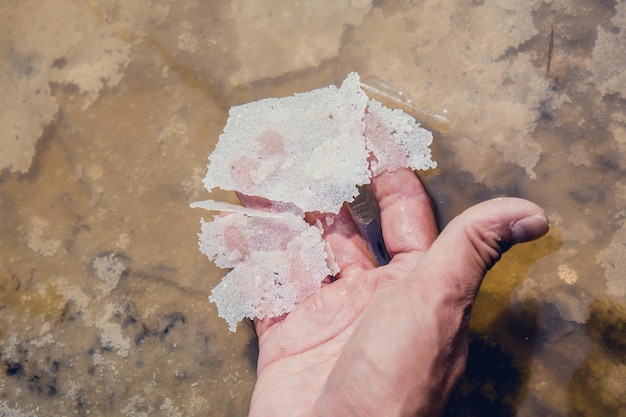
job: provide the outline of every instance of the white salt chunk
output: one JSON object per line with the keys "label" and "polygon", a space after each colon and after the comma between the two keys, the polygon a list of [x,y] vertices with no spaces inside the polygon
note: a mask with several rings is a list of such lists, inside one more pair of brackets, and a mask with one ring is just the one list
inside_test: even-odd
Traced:
{"label": "white salt chunk", "polygon": [[352,200],[358,193],[356,185],[369,183],[371,174],[368,168],[368,152],[365,146],[363,115],[369,99],[361,89],[358,74],[352,72],[339,88],[332,86],[280,99],[271,98],[231,108],[229,119],[214,151],[209,158],[210,162],[204,184],[209,191],[216,187],[226,190],[236,190],[248,195],[261,196],[274,201],[294,204],[306,212],[317,211],[337,214],[344,202]]}
{"label": "white salt chunk", "polygon": [[228,322],[230,330],[234,331],[238,322],[244,318],[255,318],[276,317],[288,312],[299,302],[319,290],[322,280],[330,274],[331,270],[327,263],[327,246],[322,237],[322,232],[319,228],[311,226],[301,218],[290,213],[286,213],[280,218],[249,216],[239,213],[231,213],[223,216],[216,216],[212,222],[202,221],[202,231],[200,235],[200,250],[222,268],[233,268],[213,290],[209,300],[216,303],[218,310],[218,315]]}
{"label": "white salt chunk", "polygon": [[369,166],[374,176],[386,171],[394,172],[401,167],[406,167],[423,170],[436,167],[436,162],[432,161],[429,146],[432,141],[432,133],[420,127],[413,117],[398,109],[389,109],[376,100],[370,100],[365,117],[365,135],[367,147],[375,157]]}
{"label": "white salt chunk", "polygon": [[91,264],[97,276],[103,283],[103,291],[104,295],[108,295],[116,288],[121,277],[125,271],[125,268],[122,262],[117,258],[115,253],[110,253],[112,254],[98,256],[93,259]]}

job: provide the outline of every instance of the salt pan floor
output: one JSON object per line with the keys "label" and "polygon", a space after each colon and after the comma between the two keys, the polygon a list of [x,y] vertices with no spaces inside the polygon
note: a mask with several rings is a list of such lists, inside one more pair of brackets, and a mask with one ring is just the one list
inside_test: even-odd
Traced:
{"label": "salt pan floor", "polygon": [[[402,90],[416,108],[447,116],[453,128],[435,135],[434,157],[440,167],[424,178],[437,207],[441,226],[472,203],[504,194],[528,198],[544,206],[552,222],[551,234],[537,242],[514,248],[488,275],[474,310],[468,369],[446,411],[446,415],[557,416],[626,416],[626,228],[626,71],[626,5],[625,1],[555,0],[508,1],[368,0],[303,2],[283,9],[271,1],[59,0],[52,3],[30,0],[0,4],[0,361],[0,415],[245,416],[254,380],[255,342],[251,326],[241,326],[233,335],[206,298],[225,272],[214,267],[197,249],[198,213],[187,205],[206,197],[202,184],[207,158],[225,124],[230,106],[340,83],[350,71],[379,78]],[[216,193],[210,197],[235,203],[233,195]],[[553,42],[549,75],[546,66],[552,30]]]}

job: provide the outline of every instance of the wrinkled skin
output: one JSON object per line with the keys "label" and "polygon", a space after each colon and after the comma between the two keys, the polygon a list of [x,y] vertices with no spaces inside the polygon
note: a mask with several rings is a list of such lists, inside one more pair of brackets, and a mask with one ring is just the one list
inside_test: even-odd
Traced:
{"label": "wrinkled skin", "polygon": [[[409,170],[400,170],[394,174],[384,173],[373,180],[372,188],[380,206],[384,237],[393,261],[378,268],[345,207],[329,226],[323,219],[325,234],[341,270],[335,281],[327,280],[318,295],[311,296],[282,318],[261,320],[255,323],[259,341],[258,377],[249,412],[251,417],[436,416],[440,414],[451,391],[463,372],[467,357],[466,329],[472,305],[485,273],[511,245],[539,238],[548,231],[548,222],[541,208],[525,200],[508,198],[487,201],[467,210],[451,222],[439,236],[435,221],[431,201],[417,177]],[[258,206],[260,202],[241,196],[244,205]]]}

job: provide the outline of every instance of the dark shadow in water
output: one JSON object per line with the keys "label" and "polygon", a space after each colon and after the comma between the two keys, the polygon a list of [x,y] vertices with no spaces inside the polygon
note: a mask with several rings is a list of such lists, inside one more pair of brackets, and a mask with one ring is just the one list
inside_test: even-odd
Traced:
{"label": "dark shadow in water", "polygon": [[465,373],[452,394],[443,414],[444,417],[470,417],[497,416],[502,417],[515,416],[528,391],[528,377],[535,339],[538,331],[537,306],[529,303],[525,309],[518,313],[509,310],[495,322],[485,333],[469,331],[469,357]]}
{"label": "dark shadow in water", "polygon": [[258,339],[255,334],[249,338],[248,342],[245,347],[244,351],[251,368],[256,372],[259,353]]}
{"label": "dark shadow in water", "polygon": [[622,415],[626,406],[626,307],[624,303],[609,299],[601,299],[594,302],[590,307],[590,312],[586,327],[590,343],[589,354],[573,376],[568,387],[568,400],[571,417],[591,416],[597,417]]}
{"label": "dark shadow in water", "polygon": [[522,168],[513,164],[507,163],[501,160],[489,167],[489,172],[484,173],[486,177],[498,178],[497,183],[490,187],[478,181],[473,174],[462,170],[456,161],[457,155],[451,144],[461,136],[455,133],[450,133],[444,136],[435,134],[434,140],[433,159],[437,161],[440,168],[426,172],[418,172],[436,208],[436,220],[440,229],[444,228],[452,219],[471,206],[490,199],[504,196],[526,198],[522,190],[527,176]]}

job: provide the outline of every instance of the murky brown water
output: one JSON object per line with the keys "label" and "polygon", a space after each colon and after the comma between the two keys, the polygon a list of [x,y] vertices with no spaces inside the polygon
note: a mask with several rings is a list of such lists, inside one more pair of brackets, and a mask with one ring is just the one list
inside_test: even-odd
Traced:
{"label": "murky brown water", "polygon": [[[513,195],[531,199],[546,208],[553,230],[542,240],[514,248],[487,276],[473,314],[469,368],[451,400],[445,415],[558,416],[626,416],[626,178],[626,2],[620,1],[561,0],[545,1],[317,1],[279,8],[275,2],[127,0],[4,1],[0,6],[0,364],[0,415],[245,416],[254,380],[255,342],[251,326],[242,326],[232,335],[206,298],[223,274],[197,250],[200,211],[189,209],[187,203],[207,197],[201,185],[207,158],[222,129],[230,106],[269,96],[282,96],[342,81],[350,70],[379,77],[406,91],[415,107],[448,116],[454,129],[435,138],[439,169],[425,177],[443,225],[471,204],[494,196]],[[550,75],[545,74],[551,29],[554,37]]]}

